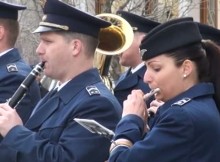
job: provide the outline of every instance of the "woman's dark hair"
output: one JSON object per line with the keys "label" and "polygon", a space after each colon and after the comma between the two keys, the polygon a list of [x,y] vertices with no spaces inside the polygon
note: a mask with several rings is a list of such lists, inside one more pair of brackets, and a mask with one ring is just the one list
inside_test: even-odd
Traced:
{"label": "woman's dark hair", "polygon": [[209,62],[209,69],[208,74],[209,72],[210,81],[214,84],[215,90],[214,98],[219,109],[220,112],[220,72],[219,68],[220,62],[220,47],[212,41],[210,40],[205,40],[207,41],[203,41],[202,44],[204,48],[205,49],[207,54],[207,58]]}
{"label": "woman's dark hair", "polygon": [[220,47],[218,47],[218,45],[213,42],[209,40],[205,40],[207,41],[202,41],[202,43],[190,44],[192,45],[185,46],[173,51],[168,52],[167,55],[175,59],[176,63],[177,66],[181,66],[182,64],[186,59],[191,60],[196,64],[198,74],[198,78],[200,82],[212,82],[214,85],[215,91],[214,98],[218,107],[220,112],[220,70],[218,70],[218,67],[220,63]]}

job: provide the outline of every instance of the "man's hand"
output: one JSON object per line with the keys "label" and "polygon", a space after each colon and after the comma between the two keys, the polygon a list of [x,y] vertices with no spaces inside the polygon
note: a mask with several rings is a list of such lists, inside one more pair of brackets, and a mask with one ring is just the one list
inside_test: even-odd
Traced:
{"label": "man's hand", "polygon": [[23,125],[21,118],[20,118],[15,109],[12,109],[8,104],[4,103],[5,104],[0,104],[0,133],[4,138],[10,130],[17,125]]}

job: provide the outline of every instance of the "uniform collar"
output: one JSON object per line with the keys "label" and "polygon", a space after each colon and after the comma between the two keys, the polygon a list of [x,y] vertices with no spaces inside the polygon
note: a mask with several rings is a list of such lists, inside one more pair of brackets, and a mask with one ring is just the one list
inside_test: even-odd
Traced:
{"label": "uniform collar", "polygon": [[12,48],[9,49],[5,51],[0,53],[0,57],[12,50],[14,49]]}
{"label": "uniform collar", "polygon": [[21,59],[22,59],[17,49],[13,48],[13,49],[7,52],[7,54],[2,55],[0,61],[0,65],[5,65],[9,63],[15,62]]}
{"label": "uniform collar", "polygon": [[61,99],[62,99],[64,103],[68,103],[71,98],[75,96],[81,91],[87,88],[86,87],[86,86],[96,84],[94,83],[101,82],[101,78],[100,78],[98,70],[95,68],[92,69],[88,70],[80,74],[71,80],[62,87],[58,93],[59,94]]}
{"label": "uniform collar", "polygon": [[131,68],[131,73],[133,74],[134,73],[143,67],[145,64],[143,61],[142,63],[141,63],[134,68]]}
{"label": "uniform collar", "polygon": [[167,106],[169,107],[174,103],[184,98],[194,99],[195,98],[206,96],[212,96],[214,93],[214,87],[212,83],[199,83],[195,85],[186,91],[177,96],[172,99],[168,100],[163,106],[167,107]]}
{"label": "uniform collar", "polygon": [[54,89],[58,88],[57,89],[57,91],[60,91],[70,80],[67,81],[61,84],[59,84],[59,81],[56,87]]}

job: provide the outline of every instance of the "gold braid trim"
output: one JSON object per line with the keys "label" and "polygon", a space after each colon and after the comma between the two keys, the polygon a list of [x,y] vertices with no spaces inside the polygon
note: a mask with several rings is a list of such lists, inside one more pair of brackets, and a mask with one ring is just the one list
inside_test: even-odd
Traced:
{"label": "gold braid trim", "polygon": [[53,27],[61,29],[66,30],[66,31],[70,29],[69,28],[68,26],[56,24],[47,22],[40,22],[40,25],[44,26]]}
{"label": "gold braid trim", "polygon": [[126,147],[130,148],[133,144],[130,140],[126,139],[121,139],[123,138],[119,139],[115,140],[117,141],[113,141],[110,147],[110,153],[115,149],[120,146]]}

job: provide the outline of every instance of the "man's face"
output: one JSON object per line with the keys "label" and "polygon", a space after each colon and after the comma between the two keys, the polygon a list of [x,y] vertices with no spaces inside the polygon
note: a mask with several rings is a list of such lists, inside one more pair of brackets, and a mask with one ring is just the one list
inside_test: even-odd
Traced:
{"label": "man's face", "polygon": [[142,38],[143,40],[143,35],[142,35],[139,33],[134,33],[134,38],[132,43],[130,47],[119,56],[119,62],[122,66],[131,67],[135,67],[142,62],[141,57],[139,50],[139,48]]}
{"label": "man's face", "polygon": [[44,61],[45,63],[44,73],[48,76],[54,79],[58,79],[58,80],[62,79],[62,78],[64,74],[67,69],[68,63],[71,59],[70,60],[71,54],[71,49],[70,42],[64,39],[64,37],[60,35],[55,32],[44,32],[46,33],[41,33],[40,38],[40,42],[38,47],[36,51],[43,63]]}

